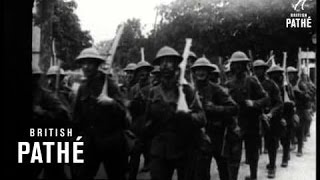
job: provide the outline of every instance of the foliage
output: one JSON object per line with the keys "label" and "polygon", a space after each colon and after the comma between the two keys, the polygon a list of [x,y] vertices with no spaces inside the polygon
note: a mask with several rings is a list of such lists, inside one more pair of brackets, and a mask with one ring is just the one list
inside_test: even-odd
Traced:
{"label": "foliage", "polygon": [[311,40],[311,35],[315,32],[316,22],[316,0],[309,0],[305,5],[305,10],[312,19],[312,28],[308,29],[294,29],[286,28],[286,18],[290,17],[290,13],[294,13],[292,1],[284,0],[270,0],[266,1],[248,0],[176,0],[167,5],[161,5],[157,7],[161,20],[151,32],[147,38],[141,37],[140,20],[128,20],[126,32],[121,43],[120,51],[116,54],[122,68],[130,62],[137,62],[140,58],[139,54],[141,46],[145,47],[145,55],[147,60],[152,60],[159,49],[165,45],[171,46],[182,53],[185,42],[185,38],[189,37],[193,39],[192,50],[199,56],[204,55],[216,64],[219,56],[224,57],[224,60],[237,50],[241,50],[248,54],[248,50],[251,50],[254,58],[266,59],[272,49],[276,55],[276,62],[282,62],[282,51],[288,51],[288,65],[295,65],[297,56],[298,47],[313,47]]}
{"label": "foliage", "polygon": [[50,15],[50,11],[52,11],[48,5],[48,1],[44,0],[36,0],[40,7],[40,16],[36,17],[35,24],[43,24],[44,21],[50,21],[52,24],[52,32],[47,34],[51,34],[55,40],[56,44],[56,50],[57,58],[61,59],[64,63],[63,64],[63,69],[72,69],[76,67],[74,61],[76,57],[80,52],[84,48],[92,46],[92,38],[89,31],[83,31],[80,25],[78,16],[73,12],[77,7],[76,1],[72,0],[68,1],[60,0],[54,0],[53,14]]}

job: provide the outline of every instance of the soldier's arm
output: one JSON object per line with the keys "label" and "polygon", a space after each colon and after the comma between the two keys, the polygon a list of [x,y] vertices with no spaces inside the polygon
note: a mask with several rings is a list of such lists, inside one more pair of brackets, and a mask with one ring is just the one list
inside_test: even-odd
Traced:
{"label": "soldier's arm", "polygon": [[226,91],[219,86],[216,86],[216,90],[214,93],[213,97],[216,98],[216,103],[210,106],[205,106],[204,109],[209,112],[219,115],[221,114],[222,115],[233,116],[237,114],[238,112],[238,107],[236,103]]}
{"label": "soldier's arm", "polygon": [[253,107],[258,108],[263,108],[268,102],[270,100],[268,95],[266,91],[264,89],[261,84],[258,80],[257,78],[251,78],[251,86],[248,88],[251,88],[250,93],[255,94],[257,99],[253,99]]}
{"label": "soldier's arm", "polygon": [[206,120],[205,113],[202,106],[198,95],[189,85],[185,85],[184,87],[184,91],[186,96],[186,100],[191,111],[191,116],[194,123],[197,127],[204,127],[206,123]]}
{"label": "soldier's arm", "polygon": [[272,116],[275,116],[277,112],[278,114],[283,106],[283,102],[281,98],[281,93],[279,87],[274,84],[273,85],[272,90],[270,94],[269,93],[270,98],[274,104],[275,105],[271,108],[270,112]]}
{"label": "soldier's arm", "polygon": [[113,99],[114,99],[116,103],[114,108],[119,111],[119,113],[123,115],[121,119],[123,120],[122,125],[123,128],[127,128],[130,126],[131,122],[131,115],[126,105],[127,104],[125,96],[122,94],[118,85],[113,78],[108,76],[108,86],[109,92]]}

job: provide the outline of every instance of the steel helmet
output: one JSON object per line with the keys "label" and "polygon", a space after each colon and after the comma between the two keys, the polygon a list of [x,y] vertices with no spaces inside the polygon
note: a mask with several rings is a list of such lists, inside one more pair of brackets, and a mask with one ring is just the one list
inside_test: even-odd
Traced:
{"label": "steel helmet", "polygon": [[250,62],[250,60],[244,52],[240,51],[238,51],[234,52],[231,56],[230,61],[231,63],[238,62]]}
{"label": "steel helmet", "polygon": [[204,57],[200,57],[202,58],[197,59],[193,65],[191,66],[191,70],[193,70],[193,71],[197,68],[201,67],[205,67],[210,68],[210,71],[214,71],[215,69],[215,68],[209,60]]}
{"label": "steel helmet", "polygon": [[194,52],[190,51],[189,53],[189,57],[197,58],[196,54]]}
{"label": "steel helmet", "polygon": [[267,73],[281,72],[284,72],[283,68],[279,67],[281,66],[275,65],[277,66],[271,66],[267,71]]}
{"label": "steel helmet", "polygon": [[219,68],[216,64],[212,64],[212,66],[216,69],[212,72],[215,73],[220,73],[221,72]]}
{"label": "steel helmet", "polygon": [[151,64],[146,61],[140,61],[137,65],[135,69],[136,72],[138,72],[138,70],[143,69],[145,69],[150,72],[151,71],[153,70],[153,66],[149,65]]}
{"label": "steel helmet", "polygon": [[151,73],[153,74],[161,72],[160,71],[160,66],[156,65],[158,66],[154,66],[154,68],[152,72]]}
{"label": "steel helmet", "polygon": [[91,47],[89,48],[87,48],[81,51],[80,55],[76,58],[76,62],[81,63],[84,59],[88,59],[97,61],[97,62],[101,63],[105,62],[105,60],[99,53],[95,48]]}
{"label": "steel helmet", "polygon": [[171,57],[175,57],[179,62],[179,64],[182,60],[182,57],[181,56],[177,51],[172,48],[168,46],[165,46],[163,47],[157,52],[156,57],[153,62],[156,66],[157,65],[161,62],[159,60],[163,57],[169,56]]}
{"label": "steel helmet", "polygon": [[[59,67],[57,66],[51,66],[48,70],[46,75],[56,75],[59,69]],[[65,73],[63,69],[61,67],[60,69],[60,75],[65,75]]]}
{"label": "steel helmet", "polygon": [[298,70],[295,68],[291,66],[289,66],[289,68],[288,66],[286,70],[287,72],[288,73],[298,73]]}
{"label": "steel helmet", "polygon": [[228,63],[224,66],[225,68],[224,72],[226,73],[231,72],[230,63]]}
{"label": "steel helmet", "polygon": [[137,65],[134,63],[129,63],[124,69],[124,71],[134,71],[136,69]]}
{"label": "steel helmet", "polygon": [[264,61],[260,59],[256,60],[253,62],[253,67],[264,67],[268,68],[268,64]]}

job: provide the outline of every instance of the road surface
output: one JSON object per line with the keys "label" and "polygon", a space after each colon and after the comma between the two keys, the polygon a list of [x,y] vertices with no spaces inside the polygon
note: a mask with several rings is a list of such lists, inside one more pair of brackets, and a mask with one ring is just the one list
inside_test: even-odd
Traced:
{"label": "road surface", "polygon": [[[305,143],[304,149],[303,151],[304,153],[302,157],[297,157],[296,154],[297,149],[296,149],[290,153],[291,159],[287,168],[281,168],[282,153],[282,149],[281,144],[279,147],[276,164],[277,168],[276,175],[276,180],[316,180],[316,119],[314,115],[313,118],[310,130],[311,135]],[[259,159],[258,180],[262,180],[267,179],[267,171],[266,166],[268,163],[268,158],[267,154],[261,154]],[[243,151],[241,164],[238,177],[238,180],[243,180],[246,175],[249,175],[249,166],[244,163],[244,151]],[[213,158],[211,168],[211,180],[219,180],[219,176],[216,167],[215,161]],[[103,166],[101,165],[96,177],[98,179],[106,179],[106,175],[103,169]],[[151,175],[147,172],[148,173],[139,173],[137,180],[149,180]],[[141,157],[140,170],[143,165],[143,157]],[[173,180],[177,180],[176,171],[173,177]]]}

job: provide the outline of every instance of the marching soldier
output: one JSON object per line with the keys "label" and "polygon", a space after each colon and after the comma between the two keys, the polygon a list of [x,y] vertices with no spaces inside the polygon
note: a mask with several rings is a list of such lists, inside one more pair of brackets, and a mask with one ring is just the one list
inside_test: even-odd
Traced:
{"label": "marching soldier", "polygon": [[190,51],[189,54],[187,61],[185,76],[185,77],[187,81],[188,82],[192,82],[191,77],[192,79],[192,76],[191,67],[196,60],[197,60],[197,56],[194,52]]}
{"label": "marching soldier", "polygon": [[[290,99],[293,101],[294,107],[294,115],[292,119],[292,124],[290,134],[290,140],[292,147],[294,150],[297,143],[297,133],[299,128],[300,120],[299,116],[296,113],[296,99],[295,94],[299,94],[298,91],[294,91],[294,85],[297,84],[298,79],[298,70],[295,68],[291,66],[289,66],[288,68],[287,66],[288,84],[288,90]],[[290,125],[289,123],[288,125]]]}
{"label": "marching soldier", "polygon": [[[47,128],[61,128],[70,127],[69,124],[71,116],[69,110],[61,100],[55,94],[48,90],[43,88],[40,84],[40,79],[43,72],[39,69],[33,68],[32,81],[32,103],[33,113],[31,125],[30,127]],[[37,178],[41,172],[42,168],[44,168],[44,178],[51,179],[65,179],[66,177],[64,170],[64,164],[58,164],[56,161],[51,164],[41,165],[35,165],[35,170],[31,171],[32,175],[32,178]],[[61,139],[47,137],[46,139],[40,138],[34,141],[58,141]],[[56,150],[53,149],[52,156],[56,156]],[[56,159],[58,158],[51,157],[51,159]]]}
{"label": "marching soldier", "polygon": [[308,75],[305,71],[302,71],[300,80],[299,85],[300,88],[304,91],[308,92],[308,93],[310,97],[308,105],[309,112],[306,119],[306,125],[304,133],[305,140],[308,138],[306,137],[310,137],[310,128],[312,119],[311,117],[313,105],[315,103],[316,91],[315,87],[310,80],[309,76]]}
{"label": "marching soldier", "polygon": [[183,89],[190,112],[177,110],[179,94],[177,83],[179,72],[179,64],[182,60],[182,57],[173,48],[166,46],[159,50],[154,61],[154,65],[160,65],[161,81],[159,85],[151,88],[150,91],[146,115],[147,116],[146,129],[148,136],[152,137],[151,152],[151,178],[155,180],[162,180],[171,179],[175,168],[177,169],[178,175],[178,179],[192,178],[191,176],[186,174],[194,170],[193,165],[195,164],[189,158],[194,156],[194,151],[198,146],[201,129],[205,124],[205,119],[204,114],[198,101],[196,101],[194,92],[191,87],[187,85],[183,85]]}
{"label": "marching soldier", "polygon": [[130,63],[124,68],[125,76],[125,82],[122,87],[120,87],[121,90],[124,95],[128,98],[129,94],[130,91],[133,86],[134,86],[135,82],[134,72],[136,68],[136,64],[134,63]]}
{"label": "marching soldier", "polygon": [[152,75],[152,77],[151,82],[152,86],[157,86],[160,82],[160,67],[158,66],[154,66],[154,68],[151,73]]}
{"label": "marching soldier", "polygon": [[211,65],[214,67],[214,70],[210,72],[209,77],[210,81],[216,84],[220,84],[221,83],[221,79],[220,74],[221,72],[218,66],[214,64]]}
{"label": "marching soldier", "polygon": [[274,73],[284,73],[280,69],[276,69],[272,67],[268,69],[269,66],[262,60],[256,60],[253,64],[254,72],[264,89],[268,94],[269,100],[264,109],[261,119],[263,127],[262,127],[265,131],[265,144],[268,150],[269,159],[268,170],[268,178],[275,178],[276,166],[275,164],[280,136],[281,130],[281,124],[280,124],[282,112],[282,106],[283,102],[282,102],[280,90],[278,86],[273,79],[266,78],[266,71],[270,77]]}
{"label": "marching soldier", "polygon": [[130,156],[130,161],[129,166],[130,170],[129,175],[129,179],[132,180],[136,179],[140,162],[140,157],[143,153],[145,160],[145,165],[144,169],[146,172],[149,168],[149,147],[150,142],[149,137],[144,136],[143,132],[143,127],[145,123],[145,115],[147,99],[149,95],[149,91],[151,87],[150,80],[149,82],[150,72],[154,69],[148,62],[144,61],[140,61],[137,65],[134,73],[138,80],[138,81],[131,89],[129,95],[130,99],[132,99],[129,108],[131,113],[132,119],[132,124],[130,128],[135,135],[137,136],[138,140]]}
{"label": "marching soldier", "polygon": [[252,180],[257,179],[257,171],[259,156],[259,149],[261,141],[260,133],[259,118],[262,113],[262,109],[265,103],[268,99],[268,96],[259,82],[255,77],[249,75],[249,68],[248,64],[250,60],[246,55],[246,54],[240,51],[238,51],[233,53],[230,60],[231,66],[231,70],[234,75],[232,79],[226,83],[226,87],[229,89],[229,93],[239,106],[240,108],[238,118],[239,123],[242,136],[245,143],[245,148],[249,165],[250,165],[250,175],[245,178]]}
{"label": "marching soldier", "polygon": [[54,94],[57,90],[56,89],[56,83],[58,71],[60,71],[59,78],[59,89],[58,96],[60,99],[69,110],[71,110],[72,97],[71,90],[66,87],[63,83],[64,77],[65,77],[65,73],[63,69],[58,67],[59,66],[51,66],[48,70],[47,74],[48,84],[48,89],[52,91]]}
{"label": "marching soldier", "polygon": [[280,88],[281,96],[283,103],[282,117],[280,123],[282,127],[281,128],[282,130],[280,140],[283,147],[283,155],[282,160],[281,167],[286,167],[288,166],[288,162],[290,158],[290,141],[291,137],[292,129],[294,125],[294,117],[295,119],[294,113],[295,115],[294,104],[293,99],[294,99],[292,90],[290,85],[285,85],[284,82],[284,78],[283,74],[284,70],[281,67],[277,66],[272,66],[267,72],[269,76],[278,86]]}
{"label": "marching soldier", "polygon": [[[296,108],[300,121],[299,128],[298,126],[297,131],[298,149],[297,156],[300,157],[303,155],[303,150],[302,152],[303,146],[303,141],[306,140],[305,134],[308,123],[309,122],[311,122],[310,109],[310,102],[312,98],[310,92],[309,92],[306,84],[303,80],[298,80],[298,82],[294,82],[293,87],[294,94],[296,102]],[[303,75],[299,78],[301,79],[302,76],[303,79]],[[302,74],[304,73],[303,71]]]}
{"label": "marching soldier", "polygon": [[230,68],[230,64],[229,62],[226,66],[226,68],[224,72],[225,72],[226,78],[226,82],[230,80],[231,80],[232,76],[232,73]]}
{"label": "marching soldier", "polygon": [[[99,66],[105,61],[94,48],[87,48],[82,51],[75,61],[80,64],[86,79],[81,85],[78,91],[75,106],[73,120],[76,124],[78,136],[79,135],[83,136],[84,146],[84,163],[76,167],[75,178],[94,178],[102,161],[109,179],[125,179],[125,173],[128,161],[127,145],[125,140],[124,131],[128,126],[123,100],[119,88],[110,76],[106,77],[104,73],[98,70]],[[106,102],[98,101],[98,96],[104,93],[102,90],[105,83],[107,83],[107,91],[112,100]]]}
{"label": "marching soldier", "polygon": [[228,160],[226,156],[223,156],[224,146],[226,139],[226,133],[228,126],[232,130],[233,121],[232,117],[238,113],[237,105],[232,99],[224,90],[221,86],[215,83],[210,82],[209,78],[210,72],[214,71],[217,67],[210,63],[209,60],[203,57],[196,60],[191,69],[194,74],[195,79],[196,89],[199,94],[200,99],[204,110],[206,115],[207,123],[206,127],[206,131],[210,137],[211,143],[209,156],[204,163],[202,168],[204,172],[200,173],[203,177],[198,179],[210,179],[210,170],[212,155],[217,162],[219,174],[221,180],[229,180],[230,178],[228,167]]}

